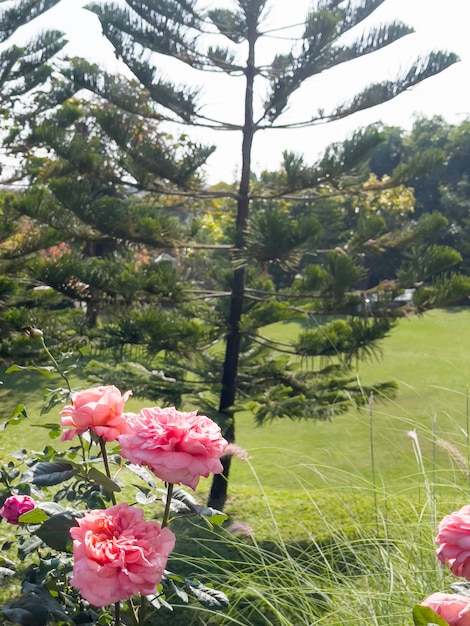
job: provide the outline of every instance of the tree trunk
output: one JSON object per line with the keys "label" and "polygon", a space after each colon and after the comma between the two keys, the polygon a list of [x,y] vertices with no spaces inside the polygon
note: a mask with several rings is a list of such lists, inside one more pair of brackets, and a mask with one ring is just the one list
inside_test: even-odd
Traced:
{"label": "tree trunk", "polygon": [[[254,80],[256,72],[255,65],[255,45],[257,37],[257,20],[255,15],[248,25],[248,34],[247,38],[249,48],[246,69],[245,115],[243,130],[241,178],[238,193],[235,247],[240,248],[244,247],[244,232],[248,221],[250,198],[251,157],[252,147],[255,130],[253,107],[253,96]],[[241,268],[234,271],[232,283],[229,325],[226,341],[226,349],[222,375],[222,387],[219,404],[219,412],[224,413],[235,403],[237,378],[241,341],[240,322],[243,310],[245,283],[245,269]],[[227,489],[231,460],[230,456],[222,457],[223,473],[214,476],[207,506],[222,510],[225,504],[227,496]],[[223,436],[232,444],[235,440],[235,427],[234,416],[232,416],[230,423]]]}

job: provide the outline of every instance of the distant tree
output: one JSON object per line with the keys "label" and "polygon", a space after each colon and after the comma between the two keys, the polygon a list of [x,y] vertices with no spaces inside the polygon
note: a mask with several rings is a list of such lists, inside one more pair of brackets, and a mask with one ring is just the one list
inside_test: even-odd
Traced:
{"label": "distant tree", "polygon": [[470,265],[468,239],[469,200],[470,150],[470,124],[467,119],[458,125],[451,124],[438,116],[429,119],[417,118],[410,132],[400,131],[396,129],[384,129],[387,138],[383,146],[397,146],[392,160],[387,157],[388,149],[384,151],[381,146],[374,150],[371,159],[371,168],[376,172],[384,172],[394,179],[398,179],[405,173],[407,183],[413,190],[416,201],[414,213],[418,217],[437,211],[446,219],[446,224],[432,241],[427,241],[425,245],[438,244],[455,248],[462,256],[459,266],[467,275]]}

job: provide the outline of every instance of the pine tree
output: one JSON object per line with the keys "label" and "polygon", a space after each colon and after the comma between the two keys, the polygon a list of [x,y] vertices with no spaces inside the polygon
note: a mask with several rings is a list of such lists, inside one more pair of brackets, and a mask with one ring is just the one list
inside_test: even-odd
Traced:
{"label": "pine tree", "polygon": [[[26,45],[20,46],[13,44],[8,46],[0,55],[0,71],[1,101],[2,107],[10,107],[26,94],[45,83],[52,73],[52,59],[62,48],[66,42],[61,33],[57,31],[49,30],[42,33]],[[1,0],[0,5],[8,4],[8,8],[4,9],[0,14],[0,43],[7,42],[16,32],[19,28],[31,22],[36,18],[60,2],[60,0],[28,0],[20,2],[15,2],[13,7],[7,0]]]}
{"label": "pine tree", "polygon": [[[146,344],[148,353],[183,351],[190,345],[209,340],[193,320],[194,310],[184,304],[178,270],[172,261],[152,262],[162,251],[173,252],[181,244],[184,229],[179,213],[186,213],[179,197],[171,196],[160,202],[148,193],[141,193],[143,185],[157,190],[164,186],[168,192],[185,188],[213,149],[199,146],[184,138],[179,141],[159,131],[154,123],[141,120],[130,114],[112,112],[112,106],[95,108],[91,103],[71,100],[44,118],[31,120],[26,135],[24,128],[10,136],[10,146],[14,151],[23,150],[33,155],[26,159],[23,174],[29,185],[21,192],[11,192],[3,197],[0,223],[2,227],[0,256],[5,273],[18,279],[27,288],[19,291],[14,302],[16,313],[15,323],[11,323],[11,311],[6,312],[1,358],[25,358],[20,348],[25,329],[36,318],[36,324],[64,349],[74,343],[94,341],[98,316],[102,318],[99,346],[113,350],[122,359],[125,346]],[[52,305],[65,310],[47,315]],[[36,302],[31,296],[42,292],[43,299]],[[45,286],[54,291],[56,297],[44,290]],[[173,397],[180,398],[175,388]]]}

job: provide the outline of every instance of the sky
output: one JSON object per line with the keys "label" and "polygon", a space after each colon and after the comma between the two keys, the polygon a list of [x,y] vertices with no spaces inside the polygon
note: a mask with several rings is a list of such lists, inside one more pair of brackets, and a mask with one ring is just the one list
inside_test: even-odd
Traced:
{"label": "sky", "polygon": [[[442,49],[456,52],[462,60],[442,73],[425,81],[387,103],[343,120],[319,126],[294,130],[261,131],[255,137],[253,161],[255,171],[279,169],[283,149],[304,155],[306,163],[313,163],[329,143],[342,141],[358,128],[379,121],[387,125],[396,125],[408,130],[417,116],[441,115],[452,123],[458,123],[470,116],[470,38],[467,33],[470,22],[470,0],[386,0],[366,22],[367,25],[399,19],[416,31],[382,50],[338,67],[308,81],[293,95],[289,109],[279,121],[297,121],[307,119],[320,108],[328,109],[350,97],[372,82],[394,77],[401,70],[406,70],[411,60],[433,49]],[[64,0],[37,20],[34,29],[57,28],[65,32],[69,42],[64,54],[84,57],[114,71],[121,69],[108,42],[103,39],[97,17],[84,8],[85,0]],[[205,114],[234,122],[241,121],[243,110],[243,80],[222,75],[210,79],[173,61],[160,58],[155,59],[163,76],[177,81],[201,86]],[[265,28],[280,29],[260,51],[260,60],[269,61],[277,52],[285,52],[290,45],[288,37],[295,37],[306,13],[312,5],[311,0],[271,0]],[[192,133],[195,140],[217,145],[216,153],[209,159],[205,169],[208,182],[231,181],[238,175],[241,150],[241,134],[206,130]],[[206,0],[212,7],[229,6],[230,0]],[[18,41],[31,35],[31,25],[17,32]]]}

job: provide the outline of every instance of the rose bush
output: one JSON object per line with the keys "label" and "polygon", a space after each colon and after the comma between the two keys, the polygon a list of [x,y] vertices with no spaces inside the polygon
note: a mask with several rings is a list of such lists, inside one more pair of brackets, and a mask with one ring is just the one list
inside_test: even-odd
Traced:
{"label": "rose bush", "polygon": [[435,613],[443,619],[451,626],[470,626],[470,597],[459,594],[449,594],[436,592],[421,602],[421,605],[430,607]]}
{"label": "rose bush", "polygon": [[[21,562],[29,558],[27,585],[19,596],[1,608],[1,617],[21,625],[38,624],[37,615],[53,618],[61,623],[152,624],[153,613],[163,607],[172,610],[171,599],[186,603],[192,598],[213,610],[223,610],[228,607],[228,598],[223,592],[166,569],[167,560],[175,545],[175,537],[169,527],[175,519],[202,515],[209,524],[220,525],[227,519],[226,515],[209,507],[199,506],[194,498],[180,489],[174,490],[174,483],[181,482],[195,488],[200,477],[223,470],[220,458],[227,446],[218,426],[205,416],[156,407],[142,410],[138,415],[122,413],[131,390],[123,394],[113,385],[95,387],[73,394],[68,379],[45,344],[41,331],[35,333],[60,376],[66,381],[67,389],[54,390],[46,406],[48,410],[65,399],[72,402],[61,410],[62,442],[89,431],[95,436],[59,452],[49,445],[40,452],[21,450],[15,452],[7,466],[0,469],[0,482],[4,484],[3,497],[11,492],[31,493],[42,499],[47,492],[48,500],[36,503],[29,495],[9,496],[0,512],[11,524],[17,524],[20,516],[32,509],[37,509],[28,519],[28,527],[17,534],[18,550]],[[127,489],[136,487],[135,500],[143,506],[152,502],[161,507],[161,524],[145,520],[142,509],[116,500],[123,486],[116,479],[128,470],[133,477],[124,481]],[[149,466],[167,485],[163,496],[150,472],[122,460],[114,443],[112,456],[107,456],[106,443],[122,439],[123,456],[138,465]],[[1,427],[21,423],[27,416],[24,406],[20,404]],[[58,435],[58,424],[45,424],[52,440]],[[16,570],[3,567],[3,575],[12,575]]]}
{"label": "rose bush", "polygon": [[18,520],[20,516],[35,508],[35,501],[29,495],[12,495],[5,500],[3,506],[0,510],[0,516],[10,523],[16,525],[20,523]]}
{"label": "rose bush", "polygon": [[470,505],[465,505],[461,509],[446,516],[442,519],[438,526],[435,541],[438,546],[437,555],[440,561],[443,566],[448,563],[453,574],[470,580]]}
{"label": "rose bush", "polygon": [[131,431],[118,437],[118,441],[121,447],[120,455],[134,464],[147,466],[157,477],[168,483],[177,484],[181,483],[195,490],[201,477],[207,477],[211,474],[221,473],[223,468],[220,459],[227,447],[227,442],[222,436],[219,426],[207,417],[193,412],[181,412],[172,407],[164,408],[155,407],[142,409],[138,414],[127,414],[126,418]]}
{"label": "rose bush", "polygon": [[123,415],[124,404],[133,392],[128,391],[122,395],[120,391],[115,386],[109,385],[92,388],[72,394],[72,405],[65,406],[61,413],[61,425],[66,429],[61,437],[62,441],[69,441],[76,435],[82,434],[89,430],[93,431],[97,436],[102,437],[107,441],[115,441],[121,435],[129,431],[127,422]]}
{"label": "rose bush", "polygon": [[142,509],[122,503],[105,510],[95,510],[87,512],[70,531],[73,541],[74,562],[71,583],[87,601],[96,606],[106,606],[122,600],[127,600],[133,595],[139,594],[146,595],[154,594],[163,574],[168,557],[175,545],[175,537],[172,531],[167,528],[161,528],[157,522],[144,521]]}

